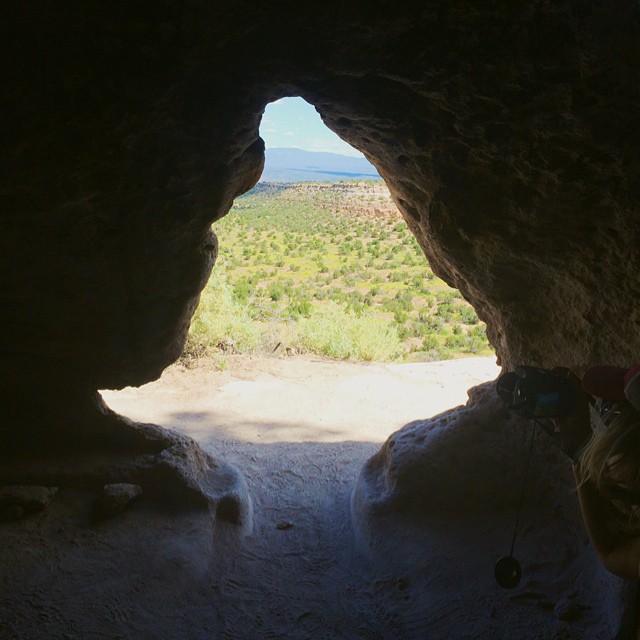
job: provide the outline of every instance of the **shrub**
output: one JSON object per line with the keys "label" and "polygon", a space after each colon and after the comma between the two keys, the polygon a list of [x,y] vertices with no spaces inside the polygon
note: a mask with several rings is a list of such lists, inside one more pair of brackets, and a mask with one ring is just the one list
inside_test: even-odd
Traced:
{"label": "shrub", "polygon": [[319,300],[323,300],[327,299],[328,295],[328,291],[324,288],[320,288],[315,291],[313,295],[315,299]]}
{"label": "shrub", "polygon": [[397,324],[401,325],[403,324],[408,320],[408,316],[407,312],[401,309],[399,309],[394,312],[394,319]]}
{"label": "shrub", "polygon": [[239,302],[246,303],[254,291],[254,287],[247,277],[243,277],[235,284],[234,289],[234,294]]}
{"label": "shrub", "polygon": [[460,307],[459,313],[461,321],[466,324],[473,325],[477,324],[480,321],[473,307],[468,306]]}
{"label": "shrub", "polygon": [[437,349],[439,345],[437,338],[433,335],[428,335],[424,337],[422,344],[422,349],[426,351]]}
{"label": "shrub", "polygon": [[298,322],[299,338],[300,344],[305,350],[335,358],[370,361],[374,360],[385,361],[392,360],[401,354],[402,348],[396,329],[383,319],[364,312],[359,315],[349,312],[337,304],[329,304],[320,309],[315,309],[310,318],[302,319]]}
{"label": "shrub", "polygon": [[237,300],[227,279],[220,271],[214,270],[208,284],[202,294],[200,302],[192,320],[183,354],[186,357],[199,357],[212,354],[217,351],[250,352],[256,349],[260,340],[260,332],[258,326],[253,321],[247,307]]}
{"label": "shrub", "polygon": [[461,334],[453,334],[445,337],[445,346],[453,350],[464,350],[466,344],[465,336]]}
{"label": "shrub", "polygon": [[468,332],[466,337],[467,341],[466,350],[471,353],[478,354],[487,353],[491,352],[491,346],[490,346],[486,336],[486,327],[483,325],[477,325]]}
{"label": "shrub", "polygon": [[449,303],[444,303],[439,305],[436,314],[438,317],[445,321],[451,320],[454,314],[453,306]]}
{"label": "shrub", "polygon": [[423,337],[429,334],[430,330],[426,323],[418,321],[411,324],[411,335],[415,337]]}
{"label": "shrub", "polygon": [[304,295],[300,295],[293,298],[290,302],[288,308],[289,317],[296,319],[303,317],[307,318],[311,316],[312,310],[313,308],[309,298]]}
{"label": "shrub", "polygon": [[406,311],[409,312],[413,310],[413,302],[412,304],[413,297],[411,292],[409,289],[405,289],[397,293],[396,299],[400,307],[401,308]]}
{"label": "shrub", "polygon": [[279,282],[273,282],[268,286],[267,291],[269,296],[272,301],[276,302],[281,299],[285,292],[285,288],[283,284]]}

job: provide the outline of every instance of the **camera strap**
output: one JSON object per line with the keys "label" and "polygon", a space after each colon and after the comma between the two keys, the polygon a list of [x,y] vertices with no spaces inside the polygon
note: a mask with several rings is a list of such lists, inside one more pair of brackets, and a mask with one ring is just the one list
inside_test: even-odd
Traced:
{"label": "camera strap", "polygon": [[529,439],[529,443],[525,467],[522,482],[516,518],[512,540],[510,554],[509,554],[512,558],[513,555],[522,509],[524,502],[525,492],[533,449],[535,430],[535,425],[532,424]]}

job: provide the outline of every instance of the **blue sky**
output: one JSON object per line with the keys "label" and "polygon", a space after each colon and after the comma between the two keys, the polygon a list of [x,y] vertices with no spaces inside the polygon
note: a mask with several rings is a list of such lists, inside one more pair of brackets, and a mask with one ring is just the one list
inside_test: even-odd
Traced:
{"label": "blue sky", "polygon": [[358,157],[363,157],[361,153],[342,140],[324,125],[314,107],[299,97],[293,98],[283,98],[267,105],[260,127],[260,135],[264,140],[267,148],[286,147],[294,147],[310,151],[318,151],[336,153]]}

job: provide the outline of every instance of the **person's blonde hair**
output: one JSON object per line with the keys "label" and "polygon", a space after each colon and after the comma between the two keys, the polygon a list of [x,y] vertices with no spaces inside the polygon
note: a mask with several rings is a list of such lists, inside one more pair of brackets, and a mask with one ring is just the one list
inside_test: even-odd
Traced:
{"label": "person's blonde hair", "polygon": [[596,486],[600,493],[613,500],[620,510],[630,515],[636,511],[640,505],[640,413],[629,402],[616,402],[612,409],[612,419],[605,424],[596,424],[591,441],[581,456],[578,471],[581,482],[590,481]]}

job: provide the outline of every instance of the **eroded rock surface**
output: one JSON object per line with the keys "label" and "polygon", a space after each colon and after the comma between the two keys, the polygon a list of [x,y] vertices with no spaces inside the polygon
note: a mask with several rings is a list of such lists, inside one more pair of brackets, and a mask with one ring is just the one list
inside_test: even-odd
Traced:
{"label": "eroded rock surface", "polygon": [[5,485],[0,488],[0,522],[16,520],[29,515],[40,512],[45,509],[53,497],[57,492],[57,487],[51,487],[20,485]]}
{"label": "eroded rock surface", "polygon": [[86,638],[103,636],[117,638],[207,638],[220,626],[218,613],[209,603],[216,593],[212,559],[215,553],[233,553],[242,538],[242,529],[222,523],[205,510],[184,510],[171,516],[153,508],[143,495],[128,509],[115,517],[96,519],[95,500],[99,492],[91,489],[61,489],[45,511],[17,521],[0,524],[0,564],[2,568],[0,579],[0,637],[39,640],[55,637]]}
{"label": "eroded rock surface", "polygon": [[[376,565],[386,567],[391,574],[403,576],[407,583],[427,590],[418,601],[425,626],[436,637],[455,631],[453,637],[501,637],[504,633],[521,638],[544,637],[618,638],[633,635],[627,613],[632,610],[633,591],[624,581],[609,574],[597,560],[582,523],[569,463],[545,432],[533,432],[526,421],[509,416],[490,383],[471,389],[468,404],[428,419],[412,422],[390,436],[379,452],[364,465],[352,497],[352,516],[359,548]],[[522,578],[507,591],[494,578],[495,563],[504,556],[515,557],[522,567]],[[449,587],[459,584],[454,597]]]}

